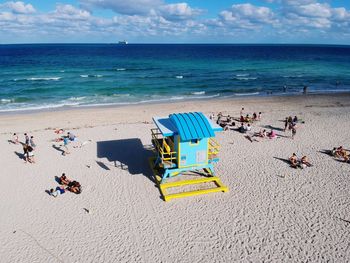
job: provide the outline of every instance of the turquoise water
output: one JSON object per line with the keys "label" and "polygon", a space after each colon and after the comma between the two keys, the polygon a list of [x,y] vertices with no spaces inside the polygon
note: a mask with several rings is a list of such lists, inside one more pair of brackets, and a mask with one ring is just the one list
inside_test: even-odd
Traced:
{"label": "turquoise water", "polygon": [[350,47],[346,46],[261,45],[155,45],[59,44],[47,45],[0,45],[0,111],[12,111],[67,107],[77,107],[107,105],[120,105],[167,101],[206,99],[220,97],[262,96],[300,93],[304,85],[308,86],[309,92],[318,93],[339,92],[350,91]]}

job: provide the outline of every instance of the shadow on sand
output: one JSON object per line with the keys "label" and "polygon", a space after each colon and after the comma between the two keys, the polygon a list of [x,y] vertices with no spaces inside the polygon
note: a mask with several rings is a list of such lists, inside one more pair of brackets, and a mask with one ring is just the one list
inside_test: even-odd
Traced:
{"label": "shadow on sand", "polygon": [[62,147],[57,146],[54,144],[51,146],[56,150],[60,152],[61,152],[61,153],[63,156],[65,151],[62,149],[60,148]]}
{"label": "shadow on sand", "polygon": [[101,167],[106,170],[111,170],[112,167],[116,167],[121,169],[126,170],[133,175],[142,174],[154,182],[153,174],[149,166],[149,157],[153,156],[153,152],[145,146],[144,146],[139,138],[132,138],[128,139],[117,140],[107,141],[101,141],[97,142],[97,158],[106,158],[110,162],[114,163],[114,165],[102,162],[101,160],[95,162]]}
{"label": "shadow on sand", "polygon": [[290,165],[290,163],[289,159],[287,159],[276,157],[272,157],[274,158],[281,161],[285,162],[286,164]]}
{"label": "shadow on sand", "polygon": [[263,125],[265,126],[261,126],[266,129],[271,129],[277,131],[284,131],[284,129],[279,127],[277,127],[270,125]]}
{"label": "shadow on sand", "polygon": [[20,153],[16,151],[14,152],[20,159],[25,160],[25,155],[22,153]]}

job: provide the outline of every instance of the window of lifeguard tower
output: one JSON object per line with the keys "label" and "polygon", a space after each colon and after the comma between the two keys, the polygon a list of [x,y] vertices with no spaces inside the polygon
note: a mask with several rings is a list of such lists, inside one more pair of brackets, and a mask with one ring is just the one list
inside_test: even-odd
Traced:
{"label": "window of lifeguard tower", "polygon": [[190,140],[190,145],[198,145],[199,141],[199,139],[194,139]]}

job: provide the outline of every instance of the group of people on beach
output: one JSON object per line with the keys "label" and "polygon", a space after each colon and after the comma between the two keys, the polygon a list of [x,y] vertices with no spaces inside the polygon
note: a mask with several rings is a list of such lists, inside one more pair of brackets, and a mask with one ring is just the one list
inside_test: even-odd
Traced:
{"label": "group of people on beach", "polygon": [[[77,194],[80,194],[82,190],[81,185],[78,181],[74,180],[69,180],[66,176],[64,172],[61,177],[57,178],[57,182],[61,185],[54,189],[46,190],[51,196],[56,197],[59,195],[63,194],[67,191]],[[27,164],[27,162],[31,163],[35,163],[34,155],[34,151],[36,148],[36,144],[34,140],[34,136],[29,136],[28,133],[24,133],[24,142],[21,142],[17,133],[13,133],[12,140],[9,140],[9,142],[17,145],[21,144],[23,147],[23,158]],[[70,153],[68,147],[68,143],[75,141],[77,141],[77,137],[71,132],[67,132],[67,136],[60,136],[53,141],[58,142],[63,142],[63,146],[65,150],[64,149],[63,155]],[[58,135],[64,134],[64,129],[56,129],[54,132]],[[90,140],[85,142],[85,144],[92,141]],[[80,147],[83,145],[82,143]]]}
{"label": "group of people on beach", "polygon": [[63,194],[67,191],[77,194],[79,194],[83,191],[79,182],[74,180],[69,180],[66,176],[64,172],[57,180],[57,181],[60,185],[61,186],[57,186],[56,189],[51,188],[48,192],[51,196],[56,197]]}
{"label": "group of people on beach", "polygon": [[307,167],[311,167],[312,165],[309,161],[307,157],[305,155],[299,159],[295,153],[293,153],[291,157],[289,159],[291,166],[291,167],[295,168],[299,168],[303,169]]}
{"label": "group of people on beach", "polygon": [[290,117],[286,117],[284,123],[284,131],[285,133],[288,128],[291,132],[292,134],[292,138],[293,140],[296,134],[297,125],[298,121],[299,121],[297,116],[293,116],[295,117],[293,119],[292,116],[288,116]]}
{"label": "group of people on beach", "polygon": [[36,149],[36,145],[34,141],[34,136],[30,136],[26,133],[24,133],[24,143],[20,142],[19,138],[16,132],[13,134],[12,143],[13,143],[17,145],[20,144],[22,144],[23,150],[23,158],[25,161],[25,163],[35,163],[34,154],[34,150]]}
{"label": "group of people on beach", "polygon": [[[63,142],[63,145],[59,146],[63,148],[63,152],[62,155],[66,156],[64,155],[70,154],[69,148],[68,146],[70,142],[75,142],[77,141],[77,137],[72,133],[68,131],[66,136],[60,136],[55,139],[55,142]],[[55,132],[57,135],[65,133],[64,132],[64,130],[62,129],[59,129],[55,130]]]}
{"label": "group of people on beach", "polygon": [[[244,118],[244,113],[244,108],[242,108],[240,112],[240,118],[238,119],[234,118],[229,115],[225,116],[220,112],[217,114],[216,119],[217,117],[216,123],[220,126],[226,131],[231,129],[236,126],[235,120],[236,121],[238,121],[242,124],[238,128],[237,130],[241,133],[245,133],[251,131],[251,124],[255,121],[261,120],[262,115],[262,111],[257,114],[255,111],[252,115],[252,117],[248,114],[247,113]],[[211,114],[213,115],[210,115],[210,119],[214,120],[215,118],[215,114]]]}

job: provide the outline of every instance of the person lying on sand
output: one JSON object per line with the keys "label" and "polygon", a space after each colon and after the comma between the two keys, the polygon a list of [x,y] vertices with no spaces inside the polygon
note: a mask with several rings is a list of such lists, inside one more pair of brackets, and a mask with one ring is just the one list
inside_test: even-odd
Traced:
{"label": "person lying on sand", "polygon": [[345,149],[344,150],[343,146],[340,146],[336,149],[335,156],[338,157],[342,158],[347,155],[347,153]]}
{"label": "person lying on sand", "polygon": [[61,195],[65,193],[65,191],[64,187],[56,187],[55,191],[54,189],[50,189],[49,192],[50,195],[56,198],[58,195]]}
{"label": "person lying on sand", "polygon": [[54,132],[57,134],[63,134],[64,132],[64,130],[62,129],[56,129]]}
{"label": "person lying on sand", "polygon": [[68,190],[71,192],[75,193],[76,194],[80,194],[82,190],[81,187],[80,183],[76,181],[73,181],[69,183],[67,189]]}
{"label": "person lying on sand", "polygon": [[307,167],[311,167],[312,165],[308,160],[307,156],[303,156],[300,161],[300,168],[302,168],[302,169]]}
{"label": "person lying on sand", "polygon": [[295,168],[297,168],[298,164],[298,159],[295,153],[293,153],[291,157],[289,159],[290,162],[292,167]]}
{"label": "person lying on sand", "polygon": [[72,181],[70,180],[66,177],[65,173],[62,173],[61,177],[59,179],[59,183],[63,185],[67,185]]}

